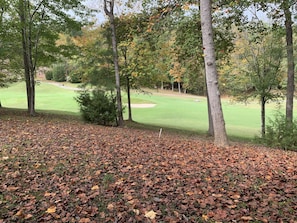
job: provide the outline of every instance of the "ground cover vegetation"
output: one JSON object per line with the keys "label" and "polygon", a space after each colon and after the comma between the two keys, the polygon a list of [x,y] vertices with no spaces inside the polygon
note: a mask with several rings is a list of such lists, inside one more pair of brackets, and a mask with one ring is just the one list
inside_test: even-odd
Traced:
{"label": "ground cover vegetation", "polygon": [[71,120],[54,118],[46,115],[31,118],[23,113],[13,115],[1,109],[0,173],[1,183],[0,192],[0,222],[165,222],[296,222],[297,205],[297,172],[297,154],[293,152],[236,144],[224,149],[215,146],[209,141],[163,133],[159,139],[159,131],[141,130],[126,128],[103,127],[95,125],[90,125]]}

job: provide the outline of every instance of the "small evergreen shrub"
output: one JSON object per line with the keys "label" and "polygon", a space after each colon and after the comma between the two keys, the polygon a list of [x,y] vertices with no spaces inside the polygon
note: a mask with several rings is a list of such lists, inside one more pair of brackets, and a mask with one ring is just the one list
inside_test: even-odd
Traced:
{"label": "small evergreen shrub", "polygon": [[49,70],[45,72],[45,76],[46,80],[52,80],[53,78],[53,71],[51,70]]}
{"label": "small evergreen shrub", "polygon": [[67,79],[67,81],[69,81],[71,83],[80,83],[82,82],[82,78],[83,74],[81,72],[74,70],[72,71],[71,71]]}
{"label": "small evergreen shrub", "polygon": [[281,114],[277,114],[274,118],[274,120],[270,120],[270,122],[268,125],[267,124],[265,137],[263,139],[264,144],[268,146],[280,148],[287,150],[292,150],[297,151],[297,122],[293,120],[293,123],[289,123],[286,118],[285,115]]}
{"label": "small evergreen shrub", "polygon": [[52,71],[53,73],[53,77],[52,79],[57,82],[62,82],[66,81],[66,65],[64,63],[54,64]]}
{"label": "small evergreen shrub", "polygon": [[93,90],[92,93],[91,93],[87,91],[82,91],[78,97],[76,97],[76,101],[78,102],[83,119],[88,122],[101,125],[112,125],[117,124],[117,109],[115,97],[113,94],[108,94],[105,92],[101,90]]}

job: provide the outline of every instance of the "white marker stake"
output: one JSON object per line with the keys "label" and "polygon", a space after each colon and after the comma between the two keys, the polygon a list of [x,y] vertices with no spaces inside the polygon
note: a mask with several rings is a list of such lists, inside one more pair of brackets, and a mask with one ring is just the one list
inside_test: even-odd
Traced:
{"label": "white marker stake", "polygon": [[160,128],[159,134],[159,138],[161,138],[162,130],[162,128]]}

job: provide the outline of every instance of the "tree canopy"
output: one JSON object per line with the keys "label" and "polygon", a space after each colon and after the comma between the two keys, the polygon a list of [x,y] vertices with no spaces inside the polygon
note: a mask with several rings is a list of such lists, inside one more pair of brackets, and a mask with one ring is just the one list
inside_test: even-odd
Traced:
{"label": "tree canopy", "polygon": [[4,52],[14,52],[12,57],[8,54],[1,55],[4,60],[9,59],[9,62],[16,61],[19,63],[24,71],[24,77],[26,82],[28,110],[32,116],[35,112],[35,75],[37,64],[48,63],[57,58],[58,54],[67,53],[67,46],[56,45],[60,33],[70,33],[74,35],[78,34],[82,26],[86,21],[81,19],[86,18],[89,12],[80,0],[68,1],[59,1],[57,0],[51,1],[9,0],[2,0],[1,17],[1,24],[0,37],[3,43]]}

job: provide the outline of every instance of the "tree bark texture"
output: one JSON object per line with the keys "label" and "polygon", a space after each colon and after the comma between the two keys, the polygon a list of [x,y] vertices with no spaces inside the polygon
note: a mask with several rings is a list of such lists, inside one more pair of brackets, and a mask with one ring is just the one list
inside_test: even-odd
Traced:
{"label": "tree bark texture", "polygon": [[132,118],[132,114],[131,101],[131,97],[130,84],[130,80],[129,76],[126,77],[127,81],[127,92],[128,108],[128,119],[129,121],[133,121]]}
{"label": "tree bark texture", "polygon": [[213,122],[214,132],[214,144],[220,147],[224,147],[228,146],[228,142],[222,108],[219,90],[218,81],[218,77],[216,63],[214,43],[213,36],[212,21],[211,8],[212,10],[211,4],[211,0],[200,0],[201,19],[202,39],[204,52],[204,56],[206,76],[208,95],[210,103],[211,114]]}
{"label": "tree bark texture", "polygon": [[290,10],[289,6],[284,6],[285,20],[286,34],[287,54],[287,87],[286,108],[286,118],[291,124],[293,120],[293,110],[294,92],[295,88],[294,79],[294,61],[293,40],[292,19],[292,14]]}
{"label": "tree bark texture", "polygon": [[124,124],[123,117],[121,93],[120,80],[119,64],[118,57],[117,43],[116,36],[116,28],[114,18],[114,0],[109,0],[111,1],[105,0],[104,1],[104,10],[106,14],[109,18],[110,22],[110,26],[112,33],[112,40],[113,56],[115,72],[116,85],[117,99],[118,119],[118,125],[121,126]]}
{"label": "tree bark texture", "polygon": [[19,2],[19,14],[21,25],[22,46],[23,56],[24,69],[26,86],[28,111],[31,116],[35,115],[35,77],[34,79],[35,71],[35,67],[33,62],[32,51],[32,34],[30,17],[29,8],[29,2],[21,0]]}
{"label": "tree bark texture", "polygon": [[[130,121],[134,121],[132,120],[132,116],[131,99],[131,94],[130,79],[130,75],[128,74],[126,74],[126,86],[127,94],[128,110],[128,120]],[[128,66],[127,61],[127,48],[125,47],[126,48],[122,48],[122,53],[124,57],[125,68],[126,67]]]}
{"label": "tree bark texture", "polygon": [[264,96],[262,96],[261,99],[261,132],[262,138],[264,138],[266,130],[266,108],[265,110],[266,106],[265,108],[266,104],[266,100]]}

